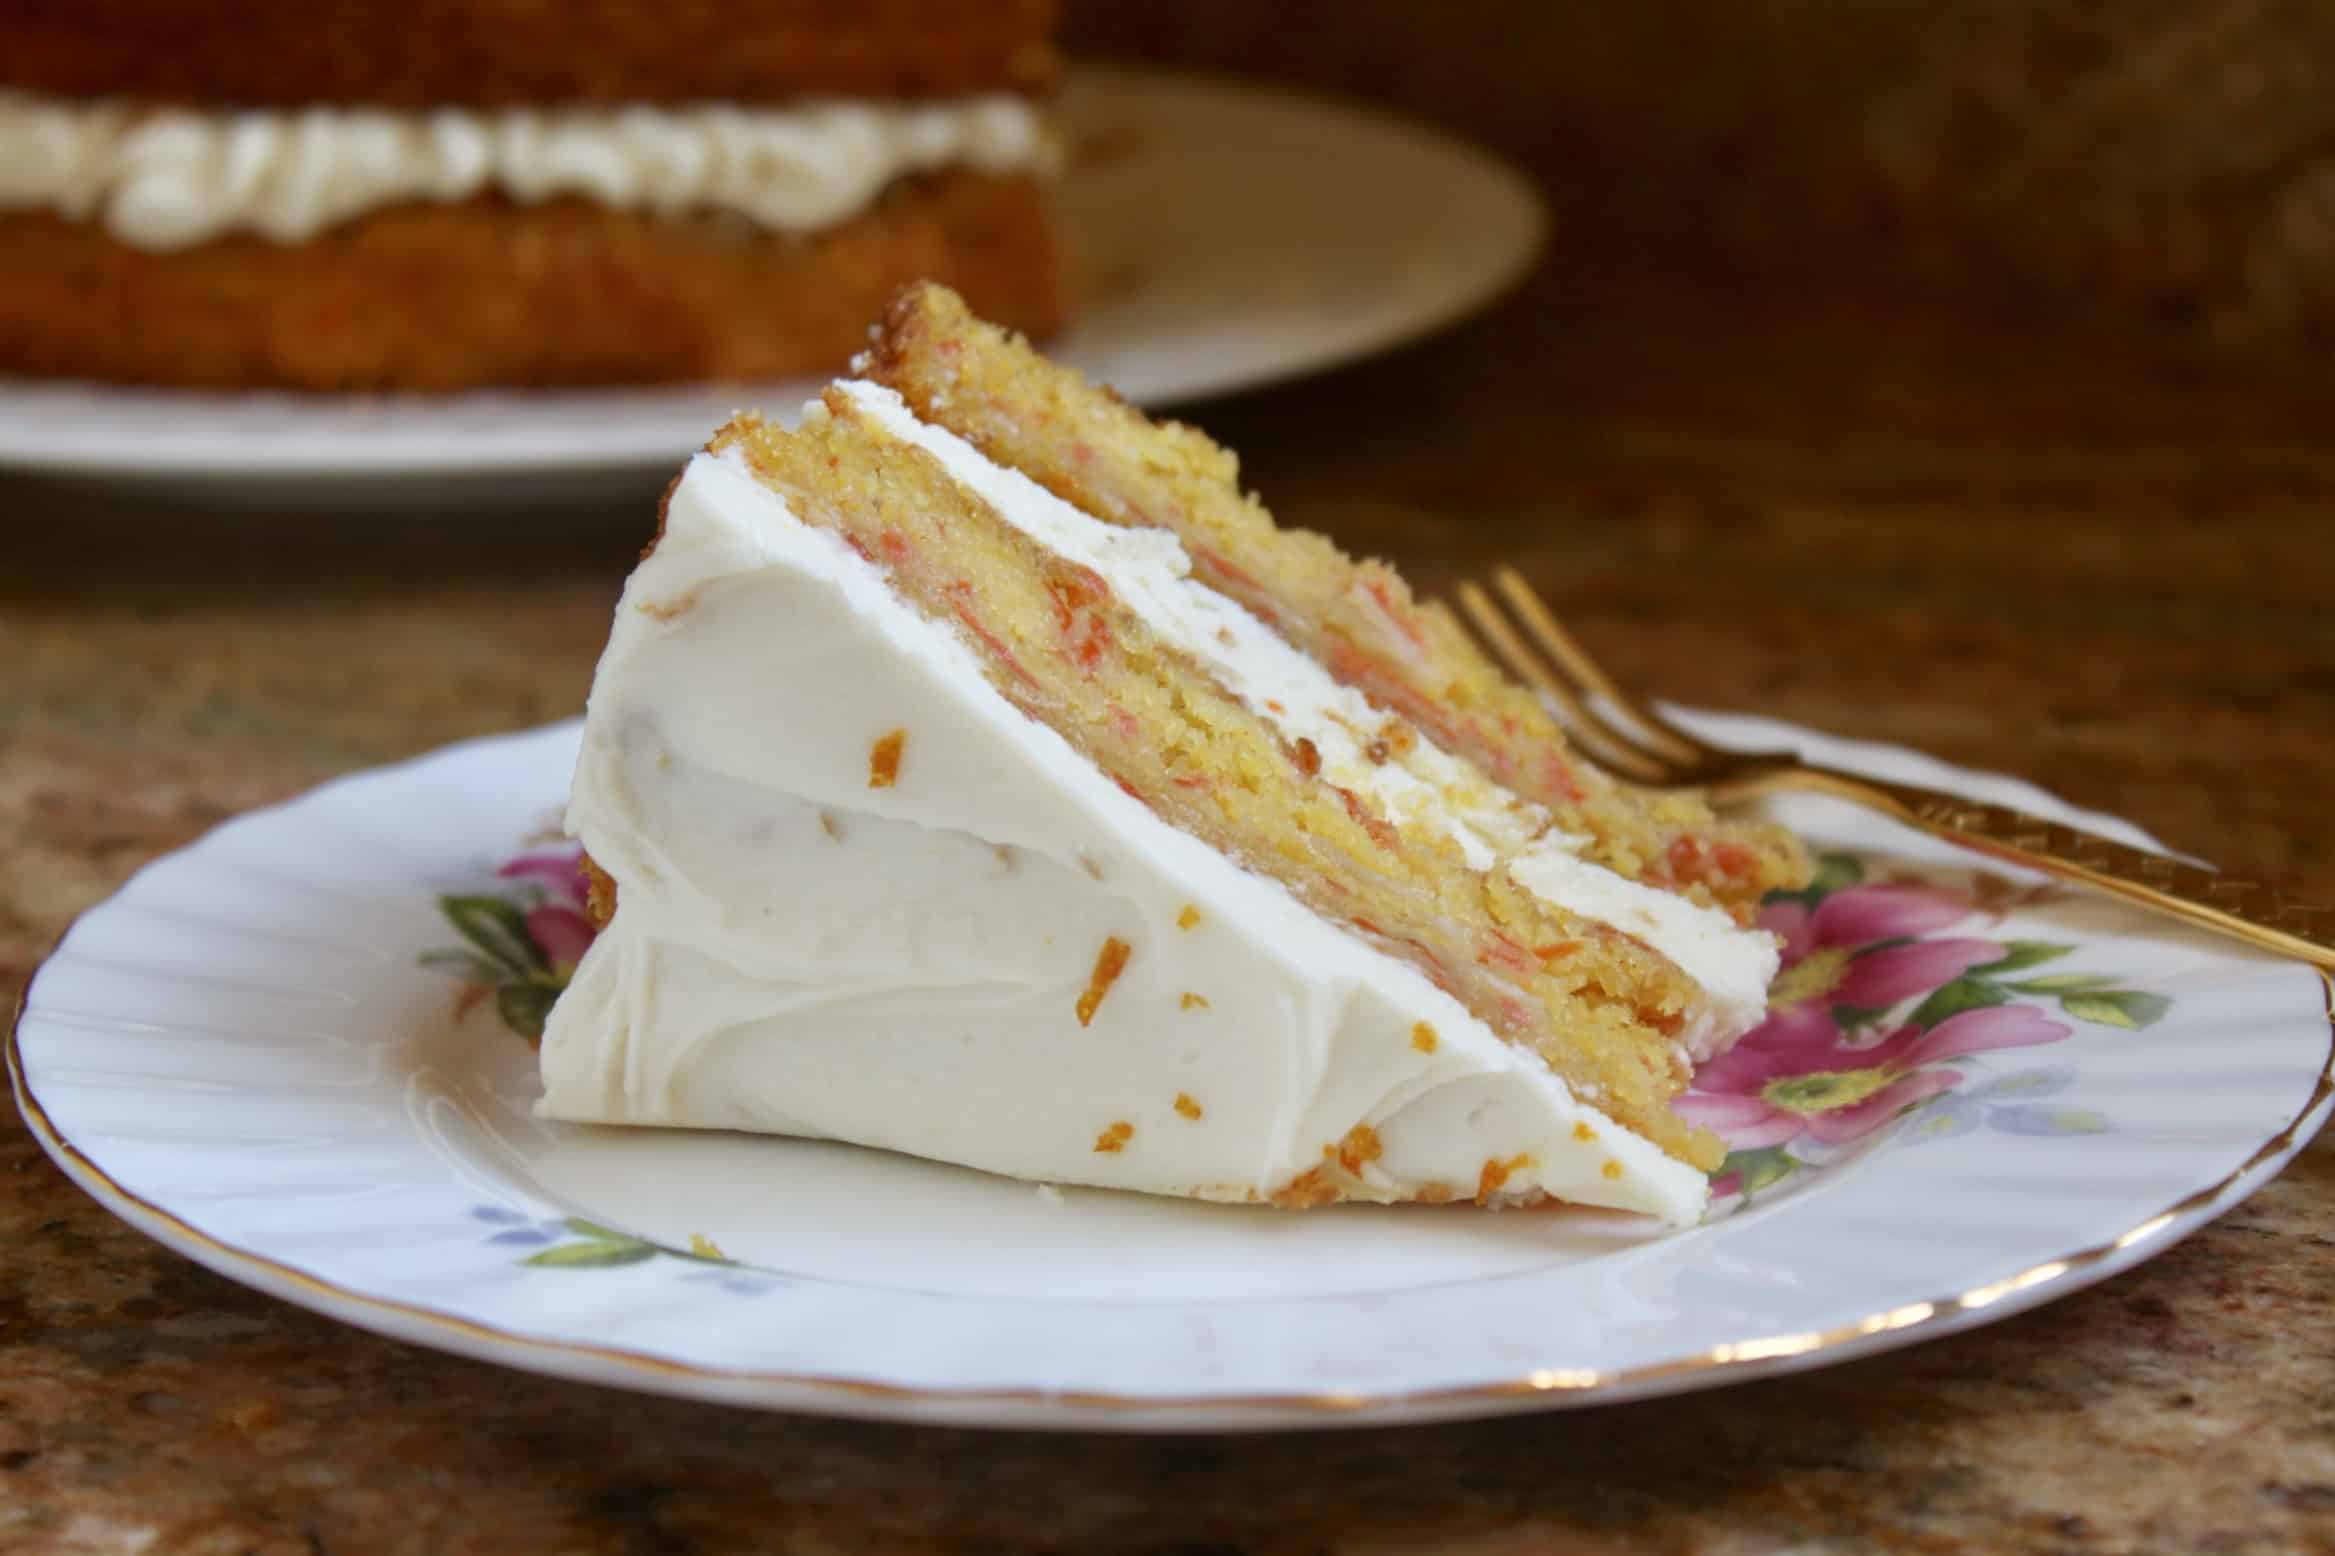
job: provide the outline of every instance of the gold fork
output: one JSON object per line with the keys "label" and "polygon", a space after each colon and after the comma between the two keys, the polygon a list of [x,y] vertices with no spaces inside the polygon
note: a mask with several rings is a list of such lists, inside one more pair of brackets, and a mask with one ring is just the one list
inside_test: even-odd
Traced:
{"label": "gold fork", "polygon": [[1609,678],[1513,569],[1500,568],[1491,583],[1507,611],[1478,583],[1461,584],[1459,605],[1495,656],[1518,678],[1554,699],[1585,757],[1619,778],[1656,787],[1694,787],[1721,803],[1779,790],[1818,791],[1859,803],[1958,846],[2082,885],[2325,969],[2335,969],[2335,905],[2304,900],[2269,883],[2239,878],[2113,842],[2015,809],[1808,763],[1789,751],[1741,752],[1714,747],[1671,722]]}

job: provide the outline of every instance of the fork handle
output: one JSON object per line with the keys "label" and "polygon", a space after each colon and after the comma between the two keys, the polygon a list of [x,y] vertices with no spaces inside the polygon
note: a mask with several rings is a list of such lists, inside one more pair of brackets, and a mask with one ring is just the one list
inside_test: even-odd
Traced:
{"label": "fork handle", "polygon": [[1955,795],[1813,766],[1800,766],[1771,774],[1768,786],[1819,790],[1876,808],[1947,842],[2061,879],[2079,882],[2108,894],[2325,969],[2335,969],[2335,902],[2306,900],[2276,884],[2218,872],[2124,845],[2024,812]]}

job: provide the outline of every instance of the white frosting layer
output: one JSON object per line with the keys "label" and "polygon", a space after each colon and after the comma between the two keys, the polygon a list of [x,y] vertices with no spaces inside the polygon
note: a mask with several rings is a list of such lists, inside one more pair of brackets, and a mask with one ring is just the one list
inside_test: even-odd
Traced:
{"label": "white frosting layer", "polygon": [[1026,101],[1005,94],[918,105],[832,100],[768,109],[715,104],[616,108],[390,111],[319,108],[283,112],[158,110],[0,91],[0,208],[50,209],[74,220],[96,220],[121,241],[158,251],[187,247],[238,229],[296,242],[366,212],[401,202],[458,201],[488,190],[530,203],[565,195],[665,215],[718,210],[778,231],[816,231],[849,219],[899,177],[957,165],[995,174],[1040,167],[1049,155],[1038,114]]}
{"label": "white frosting layer", "polygon": [[1461,760],[1424,741],[1389,759],[1373,762],[1365,748],[1384,718],[1365,699],[1237,603],[1191,578],[1190,560],[1176,535],[1161,529],[1123,528],[1095,519],[1014,470],[994,463],[953,433],[918,419],[894,391],[854,381],[841,386],[862,412],[892,435],[931,453],[959,481],[1045,548],[1094,570],[1155,633],[1209,667],[1221,685],[1288,738],[1312,741],[1327,779],[1370,798],[1399,825],[1430,828],[1451,838],[1479,870],[1504,856],[1517,882],[1553,905],[1631,934],[1682,968],[1705,992],[1678,1039],[1693,1060],[1705,1059],[1761,1019],[1779,955],[1773,936],[1740,928],[1727,915],[1634,881],[1575,855],[1580,840],[1550,831],[1549,814],[1491,782]]}
{"label": "white frosting layer", "polygon": [[[1534,1055],[1504,1042],[1421,975],[1304,909],[1287,891],[1165,823],[993,689],[970,650],[893,597],[881,573],[724,458],[698,456],[671,496],[663,540],[630,579],[594,685],[568,823],[619,884],[618,910],[552,1013],[542,1051],[546,1114],[576,1120],[746,1129],[842,1139],[1034,1179],[1218,1198],[1270,1197],[1366,1124],[1381,1153],[1337,1180],[1356,1197],[1407,1198],[1434,1184],[1472,1195],[1488,1163],[1511,1164],[1501,1198],[1549,1194],[1690,1222],[1704,1203],[1703,1177],[1580,1101]],[[1083,1027],[1075,1011],[1106,941],[1131,947],[1124,970]],[[870,748],[893,729],[907,731],[896,785],[869,788]],[[1157,536],[1091,537],[1171,566]],[[1095,1149],[1118,1124],[1129,1128],[1117,1151]]]}

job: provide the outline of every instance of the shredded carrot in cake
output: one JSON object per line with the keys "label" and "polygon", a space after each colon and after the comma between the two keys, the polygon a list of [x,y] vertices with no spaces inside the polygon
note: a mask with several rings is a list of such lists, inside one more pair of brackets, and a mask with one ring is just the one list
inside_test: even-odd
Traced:
{"label": "shredded carrot in cake", "polygon": [[1178,1092],[1173,1105],[1176,1112],[1187,1119],[1198,1121],[1203,1115],[1205,1109],[1188,1093]]}
{"label": "shredded carrot in cake", "polygon": [[877,740],[871,748],[870,755],[868,788],[873,789],[889,788],[897,783],[906,737],[905,729],[894,729]]}
{"label": "shredded carrot in cake", "polygon": [[1109,937],[1099,952],[1090,979],[1076,1006],[1077,1019],[1082,1028],[1088,1026],[1111,987],[1123,971],[1131,955],[1131,946],[1116,937]]}
{"label": "shredded carrot in cake", "polygon": [[1121,1152],[1126,1144],[1133,1136],[1135,1131],[1132,1123],[1123,1120],[1114,1122],[1098,1135],[1093,1151],[1099,1154],[1113,1154]]}

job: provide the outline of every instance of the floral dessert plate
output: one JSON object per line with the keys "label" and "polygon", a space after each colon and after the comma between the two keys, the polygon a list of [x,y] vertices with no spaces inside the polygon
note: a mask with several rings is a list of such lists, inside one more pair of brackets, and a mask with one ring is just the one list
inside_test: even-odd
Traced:
{"label": "floral dessert plate", "polygon": [[[770,1408],[963,1424],[1160,1430],[1310,1426],[1461,1417],[1675,1392],[1854,1356],[1984,1322],[2104,1278],[2164,1248],[2265,1182],[2324,1119],[2330,1103],[2329,988],[2317,973],[1989,867],[1838,802],[1809,796],[1778,807],[1823,857],[1817,883],[1765,910],[1788,947],[1767,1023],[1699,1074],[1681,1107],[1731,1141],[1706,1224],[1674,1234],[1600,1212],[1348,1207],[1297,1214],[1027,1184],[831,1143],[556,1125],[535,1119],[532,1034],[587,939],[571,852],[553,830],[578,741],[575,723],[456,747],[237,820],[149,868],[77,923],[28,988],[9,1052],[19,1103],[44,1146],[82,1187],[148,1234],[238,1281],[380,1333],[541,1373]],[[2015,804],[2144,844],[2134,830],[2012,782],[1748,718],[1702,716],[1703,733]]]}

